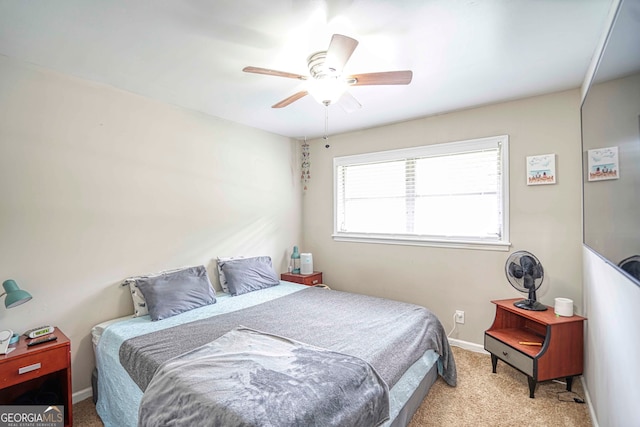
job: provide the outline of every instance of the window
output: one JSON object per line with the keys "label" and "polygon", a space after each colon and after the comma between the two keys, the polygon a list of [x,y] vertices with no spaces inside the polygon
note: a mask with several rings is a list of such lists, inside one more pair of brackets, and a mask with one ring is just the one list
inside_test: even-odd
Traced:
{"label": "window", "polygon": [[344,241],[361,241],[379,243],[464,247],[504,250],[508,250],[508,135],[473,140],[334,158],[334,239]]}

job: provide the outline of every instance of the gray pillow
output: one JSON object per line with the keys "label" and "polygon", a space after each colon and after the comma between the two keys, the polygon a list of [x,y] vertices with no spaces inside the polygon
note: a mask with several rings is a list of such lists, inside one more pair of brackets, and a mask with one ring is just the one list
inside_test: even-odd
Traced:
{"label": "gray pillow", "polygon": [[205,266],[196,266],[155,276],[143,277],[136,280],[138,288],[144,296],[150,316],[153,321],[160,320],[206,305],[216,303],[215,292],[211,285]]}
{"label": "gray pillow", "polygon": [[252,258],[236,259],[229,260],[222,262],[220,266],[226,277],[229,293],[234,296],[278,285],[280,282],[273,268],[271,258],[267,256],[261,256]]}

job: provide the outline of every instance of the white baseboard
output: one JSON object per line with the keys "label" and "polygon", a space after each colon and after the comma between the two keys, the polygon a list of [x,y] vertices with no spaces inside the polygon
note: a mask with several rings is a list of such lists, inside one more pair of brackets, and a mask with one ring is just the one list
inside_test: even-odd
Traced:
{"label": "white baseboard", "polygon": [[91,398],[93,394],[91,389],[93,388],[89,387],[82,390],[76,392],[72,394],[72,403],[77,403],[84,400],[88,398]]}
{"label": "white baseboard", "polygon": [[471,351],[485,354],[489,354],[485,349],[484,351],[484,346],[480,344],[473,343],[457,339],[452,338],[448,338],[450,345],[462,348]]}
{"label": "white baseboard", "polygon": [[591,419],[593,427],[599,427],[599,426],[595,412],[593,408],[592,404],[586,383],[584,379],[584,376],[581,376],[580,378],[585,395],[585,401],[588,406]]}

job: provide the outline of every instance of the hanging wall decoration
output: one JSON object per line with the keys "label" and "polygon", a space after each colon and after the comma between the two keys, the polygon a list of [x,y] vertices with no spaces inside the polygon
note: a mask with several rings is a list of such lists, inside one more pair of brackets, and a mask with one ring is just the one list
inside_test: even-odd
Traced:
{"label": "hanging wall decoration", "polygon": [[307,185],[311,177],[310,174],[310,158],[309,145],[305,139],[302,145],[301,171],[301,178],[303,185],[303,190],[306,191],[307,189]]}
{"label": "hanging wall decoration", "polygon": [[588,181],[596,181],[618,179],[619,173],[618,146],[588,150]]}
{"label": "hanging wall decoration", "polygon": [[528,156],[526,159],[527,185],[533,185],[556,184],[555,154],[548,154],[546,155]]}

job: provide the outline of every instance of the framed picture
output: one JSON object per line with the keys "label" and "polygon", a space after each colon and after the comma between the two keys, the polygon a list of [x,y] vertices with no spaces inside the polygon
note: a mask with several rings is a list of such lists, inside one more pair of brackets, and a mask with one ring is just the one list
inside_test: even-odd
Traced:
{"label": "framed picture", "polygon": [[527,156],[526,161],[527,185],[535,185],[556,184],[555,154],[545,154],[547,155]]}
{"label": "framed picture", "polygon": [[619,170],[618,147],[609,147],[605,148],[588,150],[588,181],[596,181],[616,179],[619,179]]}

